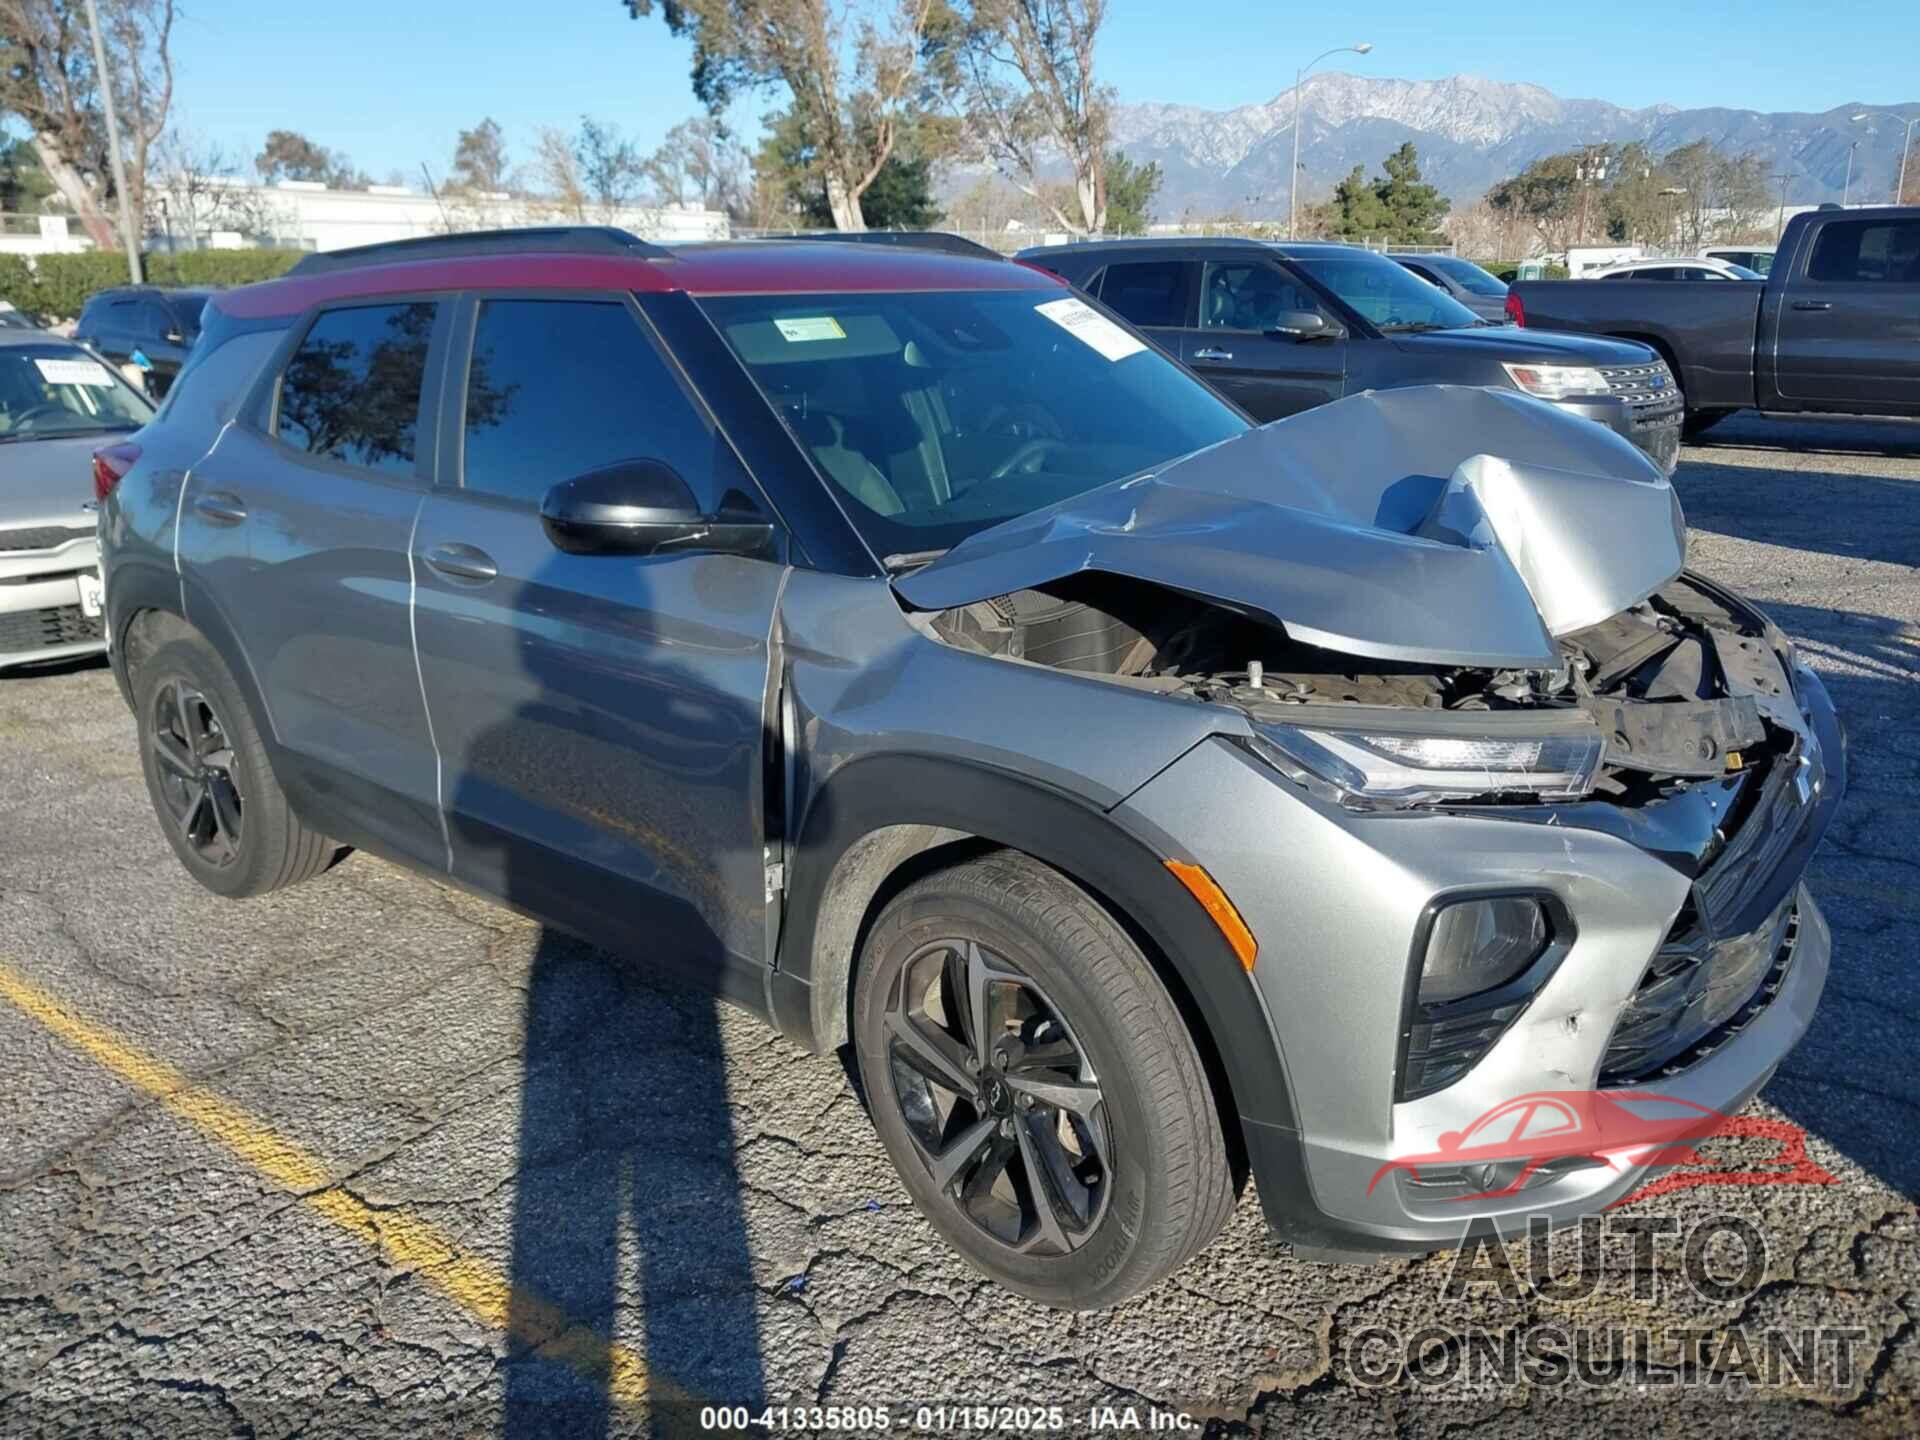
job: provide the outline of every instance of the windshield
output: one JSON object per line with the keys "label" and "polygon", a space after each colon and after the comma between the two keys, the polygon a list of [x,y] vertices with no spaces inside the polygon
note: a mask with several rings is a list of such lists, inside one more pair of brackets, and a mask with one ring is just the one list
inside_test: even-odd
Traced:
{"label": "windshield", "polygon": [[1421,256],[1421,263],[1441,273],[1472,294],[1495,298],[1505,297],[1508,287],[1496,277],[1472,262],[1455,257],[1441,256]]}
{"label": "windshield", "polygon": [[23,441],[69,435],[138,429],[153,414],[151,405],[95,358],[72,346],[50,344],[0,347],[0,441]]}
{"label": "windshield", "polygon": [[1084,301],[1054,289],[1011,291],[708,297],[699,302],[829,483],[868,544],[881,557],[943,550],[990,526],[1239,434],[1249,423],[1195,379]]}
{"label": "windshield", "polygon": [[1484,323],[1465,306],[1384,256],[1358,251],[1288,256],[1290,262],[1331,291],[1350,308],[1383,332],[1468,327]]}

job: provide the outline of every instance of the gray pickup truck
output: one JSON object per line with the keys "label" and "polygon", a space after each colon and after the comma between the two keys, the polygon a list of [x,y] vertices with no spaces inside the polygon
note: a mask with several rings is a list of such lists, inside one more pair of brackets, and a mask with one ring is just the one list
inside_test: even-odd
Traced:
{"label": "gray pickup truck", "polygon": [[1790,221],[1765,282],[1641,280],[1524,281],[1509,288],[1508,317],[1525,327],[1641,341],[1662,353],[1685,394],[1687,434],[1697,434],[1732,412],[1752,407],[1770,413],[1920,417],[1920,206],[1808,211]]}

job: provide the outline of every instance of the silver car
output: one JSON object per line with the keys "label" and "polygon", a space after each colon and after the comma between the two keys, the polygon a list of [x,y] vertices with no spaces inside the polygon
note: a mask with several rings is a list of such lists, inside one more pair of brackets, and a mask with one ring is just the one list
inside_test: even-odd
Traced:
{"label": "silver car", "polygon": [[1106,1306],[1164,1278],[1213,1239],[1249,1173],[1274,1231],[1312,1257],[1457,1246],[1469,1227],[1583,1216],[1628,1193],[1657,1154],[1605,1136],[1554,1135],[1551,1158],[1485,1154],[1488,1129],[1534,1092],[1600,1092],[1568,1117],[1667,1103],[1693,1116],[1743,1107],[1806,1028],[1829,969],[1829,931],[1800,880],[1845,786],[1844,746],[1825,689],[1763,615],[1686,567],[1681,507],[1661,468],[1621,436],[1517,392],[1428,386],[1354,395],[1260,428],[1122,321],[1031,266],[899,247],[771,243],[662,251],[613,231],[438,238],[307,259],[286,279],[212,297],[200,345],[103,507],[109,633],[158,821],[189,874],[223,896],[253,896],[317,874],[351,845],[479,891],[754,1012],[810,1050],[846,1049],[905,1191],[956,1249],[1004,1285],[1055,1305]]}
{"label": "silver car", "polygon": [[153,406],[89,351],[42,331],[0,328],[0,669],[99,653],[104,648],[92,452],[147,423]]}

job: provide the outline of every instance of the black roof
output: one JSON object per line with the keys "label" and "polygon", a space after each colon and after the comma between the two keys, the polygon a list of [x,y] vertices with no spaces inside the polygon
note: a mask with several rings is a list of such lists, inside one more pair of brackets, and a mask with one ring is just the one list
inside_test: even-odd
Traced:
{"label": "black roof", "polygon": [[1284,255],[1304,257],[1322,254],[1337,255],[1362,251],[1364,247],[1337,242],[1272,240],[1250,237],[1204,236],[1160,236],[1156,237],[1120,237],[1072,242],[1061,245],[1029,247],[1018,252],[1015,259],[1042,261],[1049,257],[1098,254],[1123,249],[1187,249],[1199,251],[1244,249],[1250,247],[1273,251]]}
{"label": "black roof", "polygon": [[669,257],[671,252],[617,227],[587,226],[545,226],[419,237],[311,254],[292,267],[290,275],[309,275],[347,270],[367,265],[510,254],[590,254],[644,259]]}
{"label": "black roof", "polygon": [[977,258],[1006,259],[1004,254],[965,237],[950,232],[870,230],[857,232],[829,231],[799,232],[788,235],[764,235],[756,238],[774,241],[825,241],[861,243],[931,250]]}

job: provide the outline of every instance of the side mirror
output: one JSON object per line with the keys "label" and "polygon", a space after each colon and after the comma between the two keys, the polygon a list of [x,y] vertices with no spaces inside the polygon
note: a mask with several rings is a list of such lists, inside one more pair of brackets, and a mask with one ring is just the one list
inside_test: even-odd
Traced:
{"label": "side mirror", "polygon": [[773,534],[772,523],[757,515],[709,515],[701,511],[686,481],[670,466],[655,460],[624,461],[555,485],[542,500],[541,518],[549,539],[559,550],[576,554],[647,555],[665,551],[755,554],[767,547]]}
{"label": "side mirror", "polygon": [[1311,311],[1286,311],[1279,314],[1270,328],[1271,332],[1291,339],[1330,338],[1340,333],[1322,313]]}

